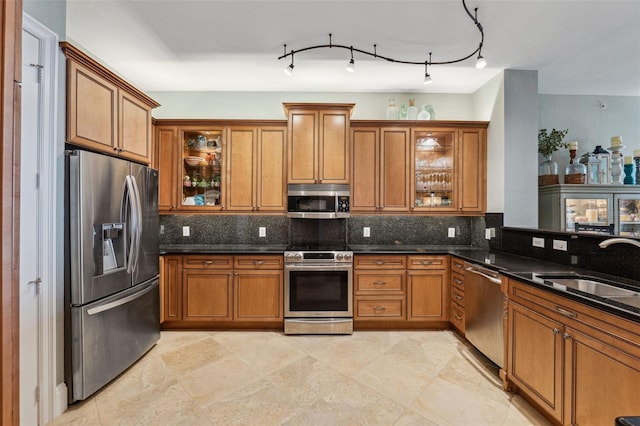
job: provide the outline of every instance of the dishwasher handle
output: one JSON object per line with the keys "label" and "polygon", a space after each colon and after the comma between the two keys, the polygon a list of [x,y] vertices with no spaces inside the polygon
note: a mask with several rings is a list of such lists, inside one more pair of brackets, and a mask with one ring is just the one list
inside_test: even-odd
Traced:
{"label": "dishwasher handle", "polygon": [[502,282],[500,278],[496,277],[484,272],[479,268],[472,266],[470,266],[465,268],[466,271],[479,275],[483,277],[496,284],[501,284]]}

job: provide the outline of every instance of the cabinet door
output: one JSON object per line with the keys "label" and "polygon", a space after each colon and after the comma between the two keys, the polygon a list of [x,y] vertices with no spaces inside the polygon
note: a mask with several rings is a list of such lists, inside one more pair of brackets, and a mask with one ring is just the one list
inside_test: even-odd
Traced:
{"label": "cabinet door", "polygon": [[446,279],[446,271],[430,270],[412,271],[408,272],[408,292],[407,297],[409,305],[408,314],[410,320],[416,320],[447,321],[447,301],[449,297],[447,290]]}
{"label": "cabinet door", "polygon": [[373,212],[378,210],[379,204],[380,167],[379,162],[379,148],[380,132],[378,128],[357,128],[352,130],[352,155],[351,202],[350,210],[353,212]]}
{"label": "cabinet door", "polygon": [[181,267],[182,261],[181,256],[161,256],[160,260],[161,284],[161,322],[167,321],[182,320],[182,272]]}
{"label": "cabinet door", "polygon": [[349,183],[350,157],[350,126],[349,121],[350,111],[319,111],[319,133],[318,174],[317,178],[320,183],[334,184],[341,183]]}
{"label": "cabinet door", "polygon": [[77,62],[68,60],[67,117],[67,140],[71,143],[100,151],[114,153],[117,148],[117,118],[118,90],[116,86]]}
{"label": "cabinet door", "polygon": [[286,165],[286,127],[264,127],[258,129],[257,166],[257,208],[259,211],[282,212],[286,211]]}
{"label": "cabinet door", "polygon": [[175,210],[177,205],[178,190],[182,190],[177,186],[180,180],[177,174],[178,162],[178,158],[180,147],[177,137],[177,128],[174,126],[157,126],[155,132],[155,144],[154,167],[159,171],[158,192],[158,203],[159,211],[163,212]]}
{"label": "cabinet door", "polygon": [[381,139],[380,144],[380,209],[384,212],[401,212],[409,210],[409,180],[411,172],[411,167],[409,167],[410,151],[409,129],[382,128],[380,135]]}
{"label": "cabinet door", "polygon": [[151,108],[133,96],[121,90],[118,91],[119,107],[119,141],[117,150],[120,155],[131,160],[149,164],[151,159],[151,144],[152,138],[151,131],[152,127],[151,116]]}
{"label": "cabinet door", "polygon": [[482,129],[462,129],[459,131],[458,146],[458,161],[456,165],[456,169],[459,180],[458,186],[459,190],[459,209],[465,212],[476,213],[483,213],[486,209],[486,130]]}
{"label": "cabinet door", "polygon": [[318,131],[318,123],[319,115],[317,111],[301,110],[289,110],[288,133],[289,142],[288,147],[288,183],[315,183],[317,175]]}
{"label": "cabinet door", "polygon": [[527,394],[539,405],[560,422],[562,421],[563,408],[562,404],[563,362],[563,325],[546,316],[539,314],[511,301],[509,307],[508,367],[509,378],[519,387],[525,389]]}
{"label": "cabinet door", "polygon": [[[566,357],[565,376],[566,424],[589,425],[614,425],[616,417],[624,415],[638,415],[640,407],[640,395],[638,387],[640,383],[640,360],[637,346],[611,338],[611,336],[594,330],[588,334],[566,328],[565,351]],[[612,342],[615,346],[606,342]]]}
{"label": "cabinet door", "polygon": [[261,271],[243,270],[235,272],[234,312],[234,320],[241,321],[271,320],[278,321],[283,320],[283,271],[279,270],[267,270]]}
{"label": "cabinet door", "polygon": [[257,209],[255,200],[256,188],[255,176],[256,164],[255,148],[257,144],[257,129],[253,127],[230,127],[227,132],[227,144],[226,144],[228,163],[227,196],[226,210],[237,211],[249,211]]}
{"label": "cabinet door", "polygon": [[183,318],[185,321],[218,320],[232,320],[232,286],[233,276],[231,271],[199,270],[185,270],[183,273]]}

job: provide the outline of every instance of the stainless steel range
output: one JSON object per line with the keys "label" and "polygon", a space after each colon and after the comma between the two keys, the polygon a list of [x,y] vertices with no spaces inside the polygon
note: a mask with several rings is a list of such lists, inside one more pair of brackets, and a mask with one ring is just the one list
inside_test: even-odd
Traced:
{"label": "stainless steel range", "polygon": [[317,247],[292,247],[284,253],[285,285],[285,313],[284,330],[285,334],[353,334],[353,252],[349,250]]}

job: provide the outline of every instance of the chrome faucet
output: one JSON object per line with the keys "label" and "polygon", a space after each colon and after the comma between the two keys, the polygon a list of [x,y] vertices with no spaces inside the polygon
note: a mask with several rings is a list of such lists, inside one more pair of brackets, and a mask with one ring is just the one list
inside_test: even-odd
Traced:
{"label": "chrome faucet", "polygon": [[599,247],[602,248],[606,248],[611,245],[624,243],[633,245],[637,247],[640,247],[640,241],[632,239],[624,238],[609,238],[599,243]]}

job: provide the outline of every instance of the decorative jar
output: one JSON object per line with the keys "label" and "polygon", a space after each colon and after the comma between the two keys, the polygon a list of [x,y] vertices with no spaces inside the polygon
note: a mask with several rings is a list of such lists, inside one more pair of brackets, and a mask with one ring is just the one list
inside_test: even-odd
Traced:
{"label": "decorative jar", "polygon": [[559,183],[558,174],[558,168],[557,164],[552,160],[551,155],[547,155],[546,160],[539,164],[538,175],[538,182],[539,186],[553,185]]}
{"label": "decorative jar", "polygon": [[598,161],[600,162],[599,179],[599,183],[604,184],[610,183],[610,153],[603,149],[601,145],[597,145],[593,153]]}

